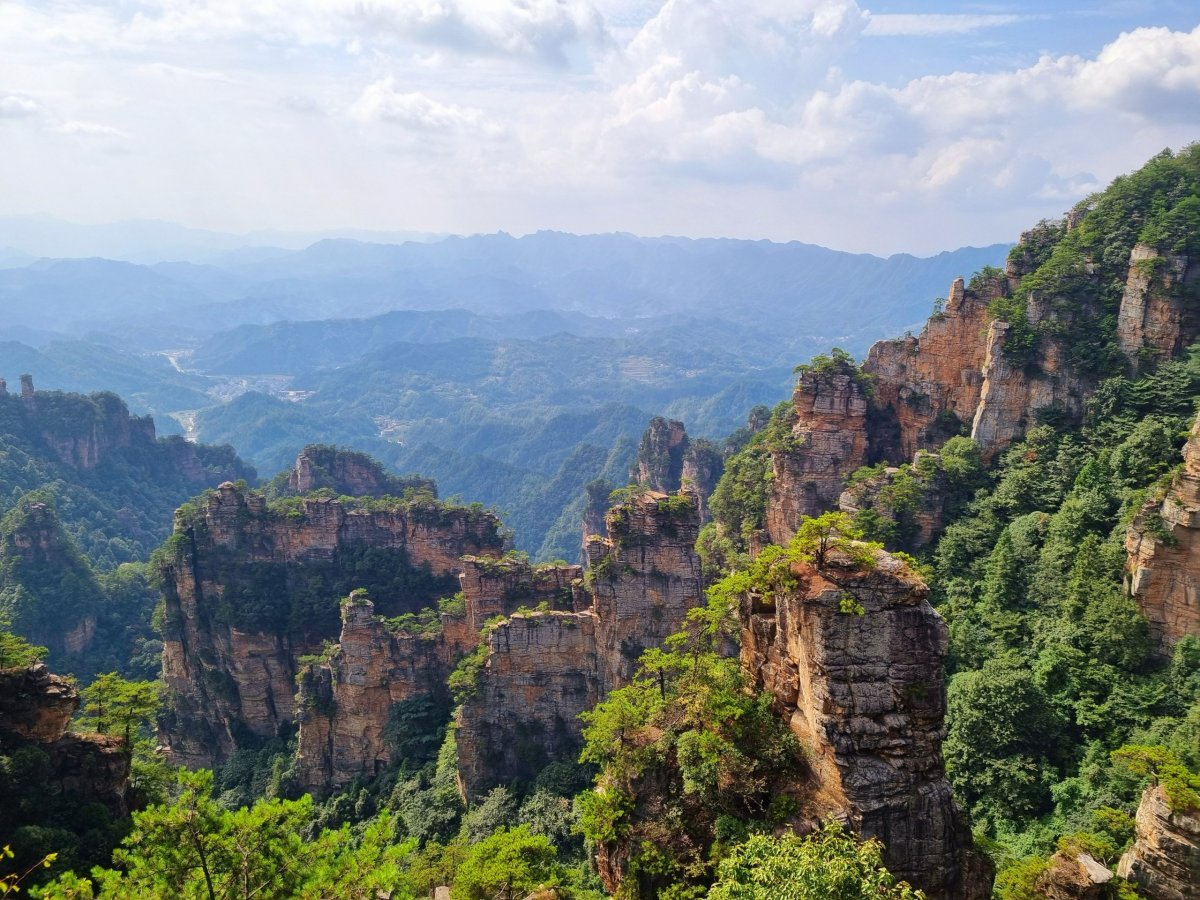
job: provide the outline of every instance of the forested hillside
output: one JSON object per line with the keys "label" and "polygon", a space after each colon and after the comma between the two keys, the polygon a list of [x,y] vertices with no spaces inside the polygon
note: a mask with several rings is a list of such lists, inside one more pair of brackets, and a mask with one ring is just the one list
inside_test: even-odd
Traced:
{"label": "forested hillside", "polygon": [[[273,482],[274,499],[231,484],[188,505],[162,555],[170,691],[161,724],[175,760],[219,762],[214,771],[169,772],[169,762],[133,748],[137,716],[123,736],[144,799],[110,864],[86,873],[74,860],[41,873],[49,897],[425,897],[446,886],[452,898],[846,898],[1179,900],[1200,883],[1200,619],[1196,611],[1200,510],[1200,144],[1159,156],[1067,213],[1026,233],[1005,264],[956,282],[921,333],[877,343],[861,365],[839,348],[798,366],[794,395],[724,442],[724,474],[707,504],[715,520],[703,528],[695,481],[671,495],[636,483],[612,493],[601,526],[591,483],[584,568],[536,564],[503,548],[495,520],[482,508],[441,505],[419,489],[403,501],[338,497],[353,470],[370,483],[400,485],[364,459],[312,447],[312,484]],[[326,593],[377,573],[339,568],[341,561],[388,558],[401,576]],[[27,797],[20,752],[7,744],[0,780],[9,797]],[[54,849],[54,833],[15,831],[26,867]],[[6,527],[33,528],[45,510],[25,503]],[[534,459],[536,450],[481,427],[479,448],[502,438]],[[23,664],[37,652],[6,638],[0,648]],[[456,570],[462,590],[432,602]],[[415,576],[424,609],[407,607]],[[96,834],[101,856],[118,834]],[[640,462],[655,463],[652,434]]]}

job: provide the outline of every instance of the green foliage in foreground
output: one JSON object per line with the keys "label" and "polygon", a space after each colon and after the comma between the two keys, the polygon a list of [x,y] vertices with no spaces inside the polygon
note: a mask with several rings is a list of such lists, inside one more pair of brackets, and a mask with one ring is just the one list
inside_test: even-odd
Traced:
{"label": "green foliage in foreground", "polygon": [[[1177,759],[1177,780],[1200,770],[1200,641],[1190,637],[1178,643],[1170,660],[1155,654],[1144,618],[1122,584],[1127,523],[1167,489],[1200,394],[1200,361],[1194,351],[1138,378],[1119,376],[1103,381],[1090,399],[1082,426],[1038,425],[1002,456],[991,489],[979,493],[946,531],[932,554],[934,598],[950,629],[947,737],[944,748],[949,775],[981,838],[1001,866],[998,897],[1025,897],[1015,885],[1028,881],[1061,839],[1075,834],[1114,845],[1112,865],[1133,833],[1128,827],[1146,781],[1156,773],[1148,759]],[[1144,746],[1141,767],[1128,765],[1124,745]]]}
{"label": "green foliage in foreground", "polygon": [[0,669],[13,668],[22,668],[32,665],[46,656],[47,648],[33,645],[17,635],[3,629],[4,622],[0,619]]}
{"label": "green foliage in foreground", "polygon": [[601,845],[621,844],[633,848],[621,897],[694,896],[713,878],[713,868],[723,852],[752,832],[780,825],[796,807],[787,791],[804,767],[796,740],[771,708],[768,696],[752,694],[738,660],[719,655],[715,648],[730,621],[731,605],[716,598],[708,606],[692,610],[686,630],[668,639],[666,649],[645,652],[637,678],[585,715],[583,760],[600,766],[595,789],[580,796],[581,830],[590,842]]}
{"label": "green foliage in foreground", "polygon": [[926,895],[903,882],[897,882],[883,866],[882,845],[877,841],[860,841],[836,822],[830,822],[815,834],[803,839],[789,832],[779,837],[763,834],[752,836],[723,859],[718,867],[717,880],[707,895],[710,900],[919,900]]}

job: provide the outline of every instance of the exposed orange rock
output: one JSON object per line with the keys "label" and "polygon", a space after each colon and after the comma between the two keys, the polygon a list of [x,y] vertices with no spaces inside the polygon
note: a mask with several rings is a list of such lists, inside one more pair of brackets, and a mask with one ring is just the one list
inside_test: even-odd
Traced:
{"label": "exposed orange rock", "polygon": [[29,667],[0,670],[0,728],[23,741],[47,744],[58,740],[66,733],[68,725],[79,704],[79,695],[71,680],[52,674],[42,662]]}
{"label": "exposed orange rock", "polygon": [[834,507],[842,491],[846,476],[868,462],[867,412],[868,395],[858,374],[850,364],[836,363],[826,369],[802,374],[793,395],[796,420],[791,432],[791,447],[772,454],[773,477],[766,515],[766,529],[773,544],[786,544],[796,532],[803,517],[817,515]]}
{"label": "exposed orange rock", "polygon": [[473,800],[495,785],[535,775],[549,760],[575,757],[582,744],[580,714],[632,679],[640,654],[680,629],[688,610],[703,600],[703,586],[694,546],[699,528],[698,500],[694,493],[666,494],[647,491],[611,509],[606,519],[607,538],[593,537],[585,548],[588,561],[588,588],[576,590],[575,611],[516,614],[494,628],[488,636],[488,655],[479,676],[477,693],[463,704],[457,715],[459,778],[464,795]]}
{"label": "exposed orange rock", "polygon": [[119,739],[99,735],[80,735],[67,731],[70,721],[81,700],[71,680],[50,673],[44,664],[37,663],[29,667],[0,670],[0,749],[9,754],[22,746],[35,745],[48,756],[51,780],[63,791],[85,803],[101,803],[116,817],[128,814],[126,796],[129,773],[129,759]]}
{"label": "exposed orange rock", "polygon": [[[973,849],[964,816],[954,803],[941,754],[946,706],[942,668],[948,644],[946,624],[927,602],[928,588],[903,562],[879,551],[873,568],[862,570],[842,565],[836,558],[821,571],[803,562],[792,566],[799,586],[768,603],[753,594],[743,601],[742,661],[757,687],[773,696],[777,710],[806,749],[812,772],[814,802],[828,814],[845,818],[858,833],[884,842],[887,868],[934,898],[986,898],[991,886],[990,867]],[[863,611],[842,611],[848,595]]]}
{"label": "exposed orange rock", "polygon": [[894,460],[910,459],[920,449],[934,449],[972,421],[979,403],[988,324],[987,306],[993,295],[968,292],[961,277],[953,282],[943,310],[930,318],[919,336],[878,342],[871,348],[863,369],[875,377],[876,408],[887,412],[873,429],[874,456]]}
{"label": "exposed orange rock", "polygon": [[[387,627],[368,597],[353,595],[342,605],[342,629],[338,645],[326,660],[303,667],[299,677],[297,778],[309,791],[322,792],[344,786],[358,776],[374,777],[391,761],[391,750],[384,736],[394,704],[422,696],[436,698],[446,695],[446,681],[458,660],[476,647],[483,624],[496,616],[510,614],[522,607],[572,608],[574,583],[583,572],[579,566],[551,565],[532,567],[523,558],[463,558],[461,608],[442,610],[436,626],[428,631],[409,633]],[[537,656],[526,661],[538,666]]]}
{"label": "exposed orange rock", "polygon": [[1174,644],[1187,635],[1200,635],[1200,420],[1196,421],[1183,451],[1184,467],[1174,478],[1164,497],[1149,501],[1130,524],[1126,536],[1126,586],[1149,623],[1150,632],[1161,656],[1169,656]]}
{"label": "exposed orange rock", "polygon": [[173,557],[164,565],[165,611],[163,666],[169,694],[161,735],[176,762],[202,767],[222,761],[240,745],[241,735],[270,738],[291,726],[295,717],[294,691],[299,657],[319,651],[323,641],[338,638],[337,595],[331,593],[326,606],[282,623],[256,628],[238,624],[238,604],[263,602],[251,591],[273,589],[288,603],[291,584],[299,589],[322,579],[344,580],[339,561],[345,555],[370,551],[383,564],[424,577],[428,590],[374,598],[391,615],[433,603],[440,594],[454,593],[462,555],[499,555],[504,545],[495,517],[472,509],[395,505],[365,510],[348,509],[338,500],[302,499],[297,515],[270,512],[263,496],[226,483],[209,495],[194,519],[177,518]]}
{"label": "exposed orange rock", "polygon": [[1195,300],[1200,291],[1200,265],[1191,263],[1186,255],[1173,253],[1160,253],[1156,248],[1138,243],[1132,248],[1128,274],[1117,322],[1117,342],[1135,368],[1146,361],[1165,358],[1178,354],[1200,334],[1200,322],[1195,311]]}
{"label": "exposed orange rock", "polygon": [[1200,896],[1200,809],[1172,811],[1162,786],[1152,786],[1144,792],[1136,816],[1136,832],[1134,845],[1123,856],[1118,867],[1118,875],[1132,882],[1141,894],[1151,900],[1198,900]]}

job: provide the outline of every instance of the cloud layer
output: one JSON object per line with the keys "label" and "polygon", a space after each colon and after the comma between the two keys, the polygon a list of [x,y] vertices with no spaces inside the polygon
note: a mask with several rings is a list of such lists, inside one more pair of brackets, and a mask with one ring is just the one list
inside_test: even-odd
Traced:
{"label": "cloud layer", "polygon": [[[152,0],[116,5],[50,1],[0,4],[0,136],[12,161],[0,185],[16,211],[43,211],[87,220],[151,215],[218,227],[358,225],[456,231],[551,228],[798,238],[853,249],[924,251],[1011,238],[1022,224],[1056,211],[1162,148],[1200,139],[1200,23],[1116,30],[1086,52],[1050,51],[995,61],[982,51],[1014,29],[1068,27],[1039,11],[874,15],[850,0],[408,0]],[[911,59],[932,48],[975,48],[968,62],[913,74]]]}

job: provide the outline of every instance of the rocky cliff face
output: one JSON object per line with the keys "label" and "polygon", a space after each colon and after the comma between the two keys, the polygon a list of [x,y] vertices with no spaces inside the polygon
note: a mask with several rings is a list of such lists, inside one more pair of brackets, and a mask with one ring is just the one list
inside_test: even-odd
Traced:
{"label": "rocky cliff face", "polygon": [[408,490],[424,490],[436,497],[436,486],[433,480],[414,476],[402,478],[388,474],[380,463],[364,453],[322,445],[310,445],[303,449],[288,475],[287,484],[290,493],[299,495],[322,489],[332,490],[335,494],[359,497],[403,496]]}
{"label": "rocky cliff face", "polygon": [[[708,521],[707,499],[715,489],[723,472],[724,457],[707,439],[692,440],[686,433],[684,423],[655,416],[651,421],[639,444],[638,454],[630,473],[633,482],[662,493],[678,492],[685,484],[699,498],[701,522]],[[589,533],[598,533],[598,528],[590,532],[585,530],[585,543]]]}
{"label": "rocky cliff face", "polygon": [[62,658],[71,663],[80,663],[79,654],[86,651],[95,633],[97,619],[104,602],[104,594],[91,571],[80,557],[48,499],[43,502],[36,494],[22,499],[0,524],[0,587],[11,587],[11,603],[0,605],[0,610],[18,632],[34,643],[49,648],[56,659]]}
{"label": "rocky cliff face", "polygon": [[513,615],[486,636],[487,655],[474,695],[463,704],[456,716],[459,784],[465,796],[473,802],[495,786],[533,777],[552,760],[574,761],[581,747],[581,726],[577,716],[603,699],[604,671],[597,632],[598,616],[591,610],[577,613],[548,612]]}
{"label": "rocky cliff face", "polygon": [[496,518],[479,510],[387,501],[350,508],[335,499],[296,499],[271,509],[263,496],[226,483],[194,505],[181,510],[162,570],[165,585],[164,674],[169,690],[162,736],[175,760],[193,766],[218,763],[246,740],[267,739],[291,728],[295,720],[294,691],[299,657],[319,650],[323,641],[338,638],[337,600],[356,588],[368,588],[381,613],[391,616],[417,611],[454,592],[462,555],[499,555],[504,544]]}
{"label": "rocky cliff face", "polygon": [[[327,659],[302,666],[299,680],[298,707],[299,737],[297,774],[301,784],[315,792],[341,787],[357,776],[374,777],[391,761],[392,748],[385,734],[395,705],[420,697],[438,700],[446,698],[446,681],[457,661],[477,647],[484,624],[493,617],[508,615],[521,608],[572,609],[572,585],[582,575],[581,567],[561,565],[532,566],[522,558],[465,557],[461,562],[460,595],[451,602],[443,602],[436,616],[430,611],[425,622],[385,622],[365,593],[354,594],[342,604],[342,628],[339,643]],[[536,655],[525,662],[538,666]]]}
{"label": "rocky cliff face", "polygon": [[[846,817],[858,833],[879,839],[885,844],[888,869],[926,891],[930,897],[986,897],[991,885],[987,864],[971,849],[969,830],[953,799],[941,756],[946,705],[942,668],[948,642],[946,625],[928,603],[926,585],[899,560],[879,552],[873,569],[860,570],[841,565],[836,558],[823,571],[799,562],[793,568],[799,587],[768,604],[751,595],[743,606],[742,662],[759,688],[774,696],[777,709],[810,754],[816,802],[830,814]],[[849,596],[863,612],[844,611]]]}
{"label": "rocky cliff face", "polygon": [[594,537],[587,546],[588,573],[584,583],[575,585],[574,612],[537,612],[513,616],[493,628],[486,637],[486,652],[474,695],[463,704],[456,717],[460,783],[466,796],[474,799],[496,785],[534,776],[549,760],[574,758],[582,745],[579,715],[632,678],[639,655],[681,627],[687,610],[701,602],[703,594],[699,561],[693,549],[700,525],[696,495],[646,492],[614,507],[607,516],[607,538]]}
{"label": "rocky cliff face", "polygon": [[131,416],[125,404],[115,395],[103,393],[85,397],[57,392],[34,391],[32,378],[22,377],[22,403],[41,429],[43,438],[63,463],[78,469],[91,470],[112,452],[138,444],[154,444],[155,430],[152,418]]}
{"label": "rocky cliff face", "polygon": [[683,422],[654,416],[640,442],[637,457],[631,472],[632,480],[653,490],[663,492],[678,490],[682,474],[684,453],[688,445],[688,439]]}
{"label": "rocky cliff face", "polygon": [[67,731],[70,720],[79,705],[79,696],[72,682],[50,673],[44,664],[39,663],[27,668],[0,670],[0,748],[8,753],[27,745],[36,745],[49,756],[51,777],[63,792],[85,803],[100,803],[116,816],[127,815],[126,793],[128,786],[129,762],[118,740],[100,735],[79,735]]}
{"label": "rocky cliff face", "polygon": [[444,679],[454,655],[444,632],[430,635],[390,632],[367,597],[353,594],[342,605],[342,628],[338,647],[327,661],[304,666],[299,677],[297,779],[307,790],[318,792],[342,787],[358,776],[370,778],[379,774],[391,759],[386,735],[392,705],[423,695],[444,691]]}
{"label": "rocky cliff face", "polygon": [[1131,881],[1143,895],[1152,900],[1197,900],[1200,896],[1200,810],[1172,811],[1162,787],[1154,785],[1144,793],[1136,815],[1136,836],[1134,845],[1121,859],[1117,874]]}
{"label": "rocky cliff face", "polygon": [[846,476],[868,462],[867,416],[869,405],[869,388],[853,366],[845,362],[837,363],[802,374],[793,395],[795,418],[789,447],[772,454],[773,477],[766,515],[766,527],[771,542],[784,546],[794,535],[803,517],[817,515],[832,508],[842,492]]}
{"label": "rocky cliff face", "polygon": [[881,519],[894,523],[895,538],[888,545],[913,553],[930,545],[940,533],[946,519],[947,481],[941,468],[937,464],[938,454],[919,450],[911,467],[884,467],[877,473],[848,485],[838,499],[838,509],[854,516],[868,509]]}
{"label": "rocky cliff face", "polygon": [[1176,355],[1195,340],[1200,331],[1200,320],[1197,316],[1195,299],[1200,295],[1200,266],[1183,254],[1159,252],[1156,248],[1138,243],[1131,251],[1128,275],[1118,317],[1117,330],[1118,344],[1135,368],[1148,362]]}
{"label": "rocky cliff face", "polygon": [[952,284],[943,309],[932,316],[919,336],[878,342],[871,348],[863,369],[875,377],[875,405],[882,413],[872,428],[874,457],[896,461],[909,459],[920,449],[934,449],[954,434],[962,433],[974,419],[983,382],[983,365],[989,319],[987,308],[994,292],[968,292],[961,277]]}
{"label": "rocky cliff face", "polygon": [[1035,887],[1039,894],[1050,900],[1106,900],[1110,895],[1109,886],[1115,874],[1085,851],[1071,856],[1060,851],[1052,856],[1046,869],[1036,880]]}
{"label": "rocky cliff face", "polygon": [[1126,585],[1147,620],[1161,656],[1169,656],[1175,643],[1186,635],[1200,635],[1200,423],[1198,419],[1184,448],[1184,469],[1176,475],[1164,497],[1149,501],[1131,523],[1126,535]]}

